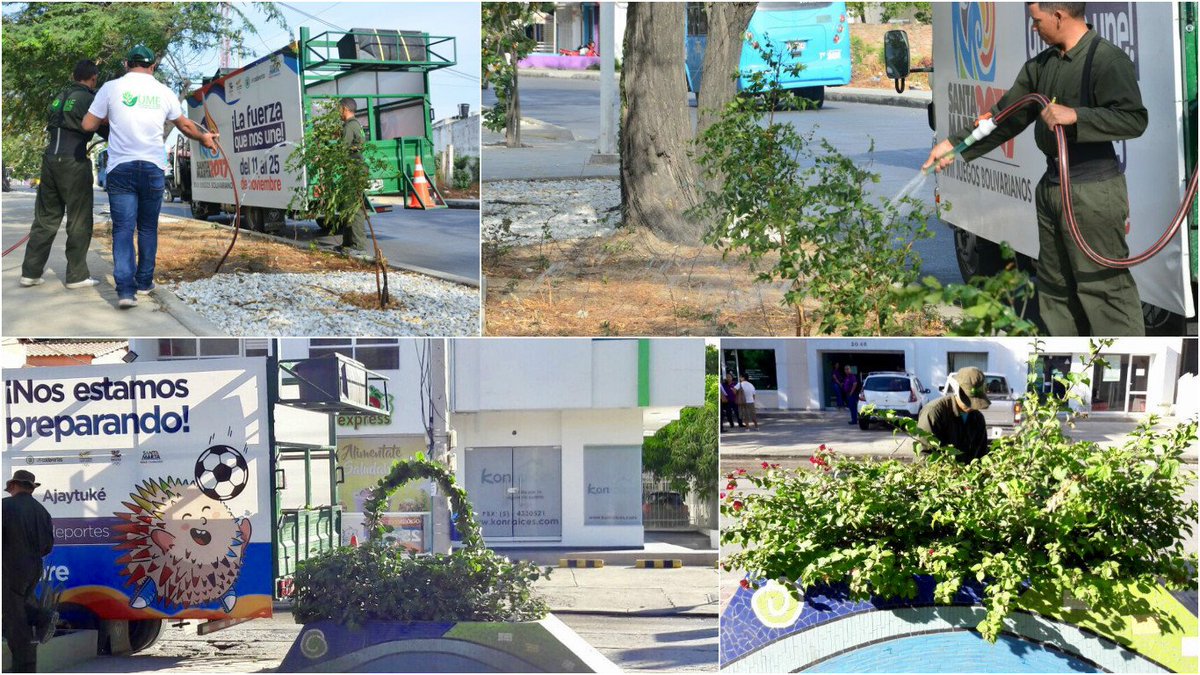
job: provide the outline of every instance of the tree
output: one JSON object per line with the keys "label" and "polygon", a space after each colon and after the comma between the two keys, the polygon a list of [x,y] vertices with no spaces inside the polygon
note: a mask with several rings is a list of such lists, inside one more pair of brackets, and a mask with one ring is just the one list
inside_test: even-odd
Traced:
{"label": "tree", "polygon": [[710,374],[706,376],[705,403],[702,407],[688,407],[681,410],[680,418],[667,425],[643,442],[643,468],[656,478],[669,480],[672,488],[685,494],[691,492],[711,497],[716,489],[715,479],[718,474],[718,432],[719,418],[716,374]]}
{"label": "tree", "polygon": [[[142,43],[160,56],[158,76],[174,88],[199,77],[196,69],[202,57],[223,38],[229,38],[234,53],[246,55],[245,38],[258,32],[244,10],[231,3],[187,2],[128,3],[124,2],[44,2],[26,4],[3,16],[3,74],[5,98],[3,109],[3,155],[8,159],[35,157],[33,168],[21,167],[34,173],[44,139],[47,105],[70,80],[74,64],[81,59],[92,59],[101,67],[101,82],[123,74],[123,59],[131,47]],[[254,3],[270,22],[285,26],[281,13],[273,2]],[[222,5],[228,5],[228,14],[223,14]]]}
{"label": "tree", "polygon": [[497,101],[494,107],[484,112],[484,126],[494,131],[505,130],[506,146],[512,148],[521,147],[520,106],[518,79],[518,62],[536,47],[536,41],[527,32],[527,28],[534,22],[536,12],[553,11],[553,3],[487,2],[482,5],[482,36],[483,44],[482,63],[484,84],[494,86]]}
{"label": "tree", "polygon": [[[627,14],[621,85],[624,105],[621,126],[620,151],[623,223],[628,226],[644,227],[670,242],[699,243],[705,234],[705,225],[687,217],[686,213],[700,202],[700,173],[690,153],[695,131],[690,116],[684,72],[684,47],[685,3],[629,3]],[[709,30],[703,68],[709,74],[698,96],[701,128],[710,123],[707,111],[721,109],[736,93],[734,81],[718,74],[732,74],[738,67],[744,33],[758,3],[734,2],[708,2],[705,7]]]}

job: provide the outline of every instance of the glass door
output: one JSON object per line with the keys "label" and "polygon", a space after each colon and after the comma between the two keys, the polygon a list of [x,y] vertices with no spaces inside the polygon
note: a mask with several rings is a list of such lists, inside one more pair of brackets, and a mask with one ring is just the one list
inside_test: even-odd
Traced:
{"label": "glass door", "polygon": [[485,539],[530,539],[561,540],[561,448],[554,446],[530,447],[468,448],[465,454],[466,489],[479,520]]}
{"label": "glass door", "polygon": [[1147,403],[1148,377],[1151,357],[1146,355],[1135,355],[1130,357],[1129,387],[1127,411],[1138,413],[1146,412]]}
{"label": "glass door", "polygon": [[1107,364],[1096,363],[1093,367],[1091,406],[1093,412],[1115,411],[1122,412],[1126,411],[1126,398],[1129,390],[1130,356],[1123,355],[1102,355]]}

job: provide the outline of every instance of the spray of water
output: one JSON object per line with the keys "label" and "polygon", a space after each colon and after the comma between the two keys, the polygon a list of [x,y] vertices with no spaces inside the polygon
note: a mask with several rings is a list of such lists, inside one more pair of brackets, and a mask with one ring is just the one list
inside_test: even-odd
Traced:
{"label": "spray of water", "polygon": [[929,174],[921,171],[920,171],[891,199],[889,204],[892,208],[893,217],[889,220],[889,224],[897,217],[906,217],[911,210],[911,206],[903,203],[904,199],[913,195],[923,188],[929,178]]}

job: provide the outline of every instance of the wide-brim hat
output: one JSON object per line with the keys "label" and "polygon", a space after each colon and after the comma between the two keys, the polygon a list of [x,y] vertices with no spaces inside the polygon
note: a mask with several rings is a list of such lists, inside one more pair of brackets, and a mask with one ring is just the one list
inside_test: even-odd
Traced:
{"label": "wide-brim hat", "polygon": [[990,400],[987,396],[984,372],[975,367],[966,367],[955,373],[952,379],[955,385],[959,399],[963,406],[976,410],[984,410],[990,406]]}
{"label": "wide-brim hat", "polygon": [[39,487],[41,484],[37,482],[33,473],[22,469],[14,472],[13,476],[9,479],[8,483],[18,482],[28,484],[35,488]]}

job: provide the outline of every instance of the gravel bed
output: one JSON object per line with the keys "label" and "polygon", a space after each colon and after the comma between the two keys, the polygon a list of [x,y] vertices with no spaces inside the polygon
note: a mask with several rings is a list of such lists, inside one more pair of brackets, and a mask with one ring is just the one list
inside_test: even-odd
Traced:
{"label": "gravel bed", "polygon": [[348,272],[218,275],[211,278],[175,284],[171,288],[184,302],[230,335],[253,336],[477,336],[479,332],[479,289],[416,274],[393,271],[388,274],[391,296],[402,304],[401,308],[387,311],[363,309],[344,303],[338,295],[352,291],[375,293],[374,273]]}
{"label": "gravel bed", "polygon": [[532,243],[546,236],[558,240],[603,236],[613,232],[619,221],[620,191],[619,181],[607,179],[584,180],[520,181],[486,182],[483,187],[482,237],[487,241],[507,239],[517,244]]}

